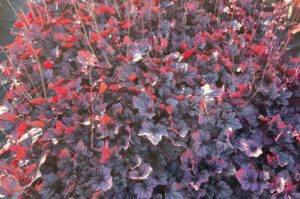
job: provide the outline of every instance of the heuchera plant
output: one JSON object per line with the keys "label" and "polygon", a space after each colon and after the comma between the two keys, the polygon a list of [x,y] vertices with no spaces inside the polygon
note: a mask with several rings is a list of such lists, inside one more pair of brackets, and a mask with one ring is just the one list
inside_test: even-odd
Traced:
{"label": "heuchera plant", "polygon": [[252,0],[213,1],[183,0],[179,1],[167,0],[42,0],[28,2],[29,14],[19,13],[14,29],[15,41],[2,49],[9,59],[1,65],[2,73],[8,77],[10,85],[0,109],[0,126],[7,139],[0,152],[0,196],[6,198],[52,198],[157,199],[186,199],[209,198],[215,199],[266,198],[300,198],[300,91],[299,58],[287,56],[286,47],[292,36],[300,30],[298,26],[289,26],[286,19],[289,3],[273,3],[272,12],[264,10],[263,4]]}

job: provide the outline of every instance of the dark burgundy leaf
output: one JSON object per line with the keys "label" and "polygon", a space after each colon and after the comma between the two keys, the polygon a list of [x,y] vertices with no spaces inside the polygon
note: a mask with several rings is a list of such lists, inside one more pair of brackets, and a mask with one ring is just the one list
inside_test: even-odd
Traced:
{"label": "dark burgundy leaf", "polygon": [[168,136],[168,132],[166,126],[163,125],[158,123],[159,124],[154,124],[151,122],[143,122],[142,127],[138,134],[140,136],[145,136],[153,145],[157,145],[161,140],[163,136],[169,137]]}
{"label": "dark burgundy leaf", "polygon": [[94,191],[102,191],[104,192],[108,190],[112,187],[112,181],[111,170],[103,166],[98,167],[100,168],[95,168],[93,172],[93,176],[90,180],[89,183]]}

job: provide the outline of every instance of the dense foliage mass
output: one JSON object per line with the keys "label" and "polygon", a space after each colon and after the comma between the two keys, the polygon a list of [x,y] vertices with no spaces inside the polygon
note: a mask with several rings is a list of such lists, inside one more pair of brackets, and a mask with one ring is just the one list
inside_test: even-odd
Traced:
{"label": "dense foliage mass", "polygon": [[9,60],[2,64],[2,71],[10,80],[10,87],[0,108],[0,126],[6,135],[6,143],[0,151],[0,195],[5,198],[56,199],[64,198],[145,199],[188,199],[209,198],[213,199],[270,198],[300,198],[300,93],[299,58],[285,56],[286,45],[293,34],[299,31],[299,25],[287,30],[286,17],[288,6],[283,3],[274,4],[271,12],[266,12],[260,4],[250,0],[214,1],[184,0],[118,0],[114,1],[94,0],[47,0],[29,4],[29,14],[18,14],[19,20],[14,24],[16,37],[15,42],[4,48]]}

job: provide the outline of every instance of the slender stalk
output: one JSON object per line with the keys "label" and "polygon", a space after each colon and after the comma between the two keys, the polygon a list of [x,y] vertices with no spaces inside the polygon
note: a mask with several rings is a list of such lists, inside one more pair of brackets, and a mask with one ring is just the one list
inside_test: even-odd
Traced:
{"label": "slender stalk", "polygon": [[[94,25],[95,26],[95,30],[97,34],[100,39],[104,39],[101,35],[97,25],[97,21],[94,13],[92,9],[91,9],[90,13],[91,13]],[[100,48],[101,53],[104,58],[106,62],[109,66],[108,70],[109,69],[114,67],[113,66],[109,60],[107,54],[101,49]],[[83,29],[85,33],[86,36],[87,34],[87,32],[85,27],[84,26],[83,24]],[[92,50],[94,52],[91,46],[90,44],[90,47]],[[94,55],[96,56],[95,52]]]}
{"label": "slender stalk", "polygon": [[48,10],[47,4],[45,0],[43,0],[43,2],[45,9],[47,21],[48,24],[50,21]]}
{"label": "slender stalk", "polygon": [[40,10],[41,9],[36,9],[39,15],[40,19],[41,25],[44,26],[44,23],[42,19],[42,14]]}
{"label": "slender stalk", "polygon": [[[91,125],[91,139],[90,137],[91,145],[91,149],[98,152],[102,152],[100,150],[94,147],[94,116],[93,99],[94,101],[93,95],[93,91],[92,72],[92,66],[89,66],[89,72],[88,72],[90,84],[90,97],[92,98],[90,101],[90,109]],[[95,53],[89,41],[86,29],[84,24],[81,21],[81,25],[83,29],[84,33],[84,37],[88,45],[88,46],[95,57],[96,58],[97,58]],[[72,4],[75,9],[76,15],[77,13],[78,18],[80,18],[80,16],[76,3],[72,2]]]}
{"label": "slender stalk", "polygon": [[[127,33],[130,40],[130,10],[132,6],[132,0],[130,2],[130,4],[127,8],[127,13],[128,11],[127,15],[128,13],[127,22],[128,22],[127,25],[128,26],[127,29],[128,27]],[[129,45],[128,41],[126,44],[126,57],[128,57]]]}
{"label": "slender stalk", "polygon": [[296,78],[298,74],[299,76],[299,68],[300,68],[298,65],[296,69],[295,68],[295,73],[290,77],[286,80],[286,82],[282,85],[281,86],[278,90],[278,92],[282,90],[283,88],[287,86],[287,84],[292,82],[294,79],[295,78]]}
{"label": "slender stalk", "polygon": [[[266,66],[265,67],[258,87],[252,96],[251,95],[250,101],[256,96],[259,91],[259,90],[263,83],[265,76],[267,70],[270,64],[270,62],[274,56],[272,52],[278,50],[278,47],[276,50],[273,45],[274,45],[274,39],[272,38],[270,45],[270,50]],[[274,30],[274,35],[278,34],[277,33],[277,29],[278,25],[277,22],[273,28]],[[252,87],[253,88],[254,86],[254,82],[253,80]],[[258,61],[261,56],[259,56],[257,60]],[[259,20],[260,22],[260,19],[261,15],[260,15]],[[253,37],[252,38],[253,40]]]}
{"label": "slender stalk", "polygon": [[[271,47],[267,63],[264,69],[262,77],[260,81],[260,83],[258,87],[252,96],[251,95],[250,101],[256,96],[260,88],[261,87],[265,77],[266,72],[270,64],[272,52],[273,50],[273,48]],[[252,88],[254,86],[253,84]],[[253,83],[254,85],[254,82]]]}
{"label": "slender stalk", "polygon": [[[161,12],[159,11],[158,18],[158,28],[160,31],[161,25]],[[157,6],[159,6],[159,10],[160,10],[160,0],[158,2],[159,5]]]}
{"label": "slender stalk", "polygon": [[35,21],[36,19],[36,17],[31,5],[32,4],[28,1],[30,0],[26,0],[28,6],[30,10],[30,12],[31,12],[34,19]]}
{"label": "slender stalk", "polygon": [[47,98],[47,94],[45,85],[43,75],[41,74],[43,74],[42,70],[42,66],[36,53],[36,52],[33,47],[30,41],[27,40],[32,51],[37,62],[38,66],[38,68],[42,84],[44,95],[45,98]]}
{"label": "slender stalk", "polygon": [[217,17],[218,13],[217,14],[218,1],[219,0],[216,0],[214,8],[214,17]]}
{"label": "slender stalk", "polygon": [[[25,66],[25,71],[29,79],[29,80],[32,85],[37,96],[38,96],[38,93],[36,88],[30,75],[26,67]],[[28,19],[23,10],[23,9],[20,8],[20,10],[25,19],[28,26],[30,27],[30,23]],[[9,60],[10,60],[10,57],[9,56],[4,49],[2,49],[3,51],[6,55]],[[11,63],[13,62],[11,61],[10,61]]]}
{"label": "slender stalk", "polygon": [[6,1],[9,5],[15,15],[18,19],[18,20],[22,22],[22,21],[18,15],[17,11],[16,10],[13,6],[10,0],[6,0]]}
{"label": "slender stalk", "polygon": [[[18,79],[15,74],[16,74],[16,68],[13,63],[9,56],[3,48],[1,48],[1,49],[6,56],[7,56],[9,63],[11,63],[12,67],[13,65],[14,70],[14,74],[16,79],[18,80]],[[22,93],[26,99],[30,102],[31,100],[30,101],[30,96],[28,92],[27,91],[25,86],[22,87],[24,87],[24,91],[21,87]],[[5,87],[3,86],[5,89],[7,91]],[[35,87],[34,88],[35,90]]]}
{"label": "slender stalk", "polygon": [[[38,64],[38,67],[41,80],[44,94],[45,98],[47,98],[46,90],[44,80],[42,73],[42,67],[38,57],[30,41],[27,40],[28,43],[33,53]],[[18,15],[10,0],[6,0],[9,5],[18,19],[21,21],[22,21]],[[24,25],[25,31],[28,31],[26,27],[26,25],[25,27]],[[25,36],[24,39],[26,40]]]}
{"label": "slender stalk", "polygon": [[[45,98],[47,98],[47,96],[45,86],[44,79],[42,73],[42,67],[38,57],[30,41],[28,39],[27,41],[31,49],[34,54],[36,60],[38,64],[38,67],[40,76],[42,83],[43,90]],[[30,25],[29,21],[27,17],[24,13],[22,9],[21,10],[21,11],[25,19],[28,24],[29,28],[30,26]],[[29,76],[29,74],[27,70],[26,68],[26,72]],[[32,83],[34,82],[32,81],[31,81]],[[26,41],[25,37],[24,38]],[[35,89],[36,91],[36,88]]]}
{"label": "slender stalk", "polygon": [[116,1],[117,0],[113,0],[114,4],[116,8],[117,13],[119,18],[121,18],[121,16],[119,6]]}
{"label": "slender stalk", "polygon": [[23,10],[23,9],[20,8],[20,11],[25,19],[26,22],[29,28],[31,26],[29,21]]}

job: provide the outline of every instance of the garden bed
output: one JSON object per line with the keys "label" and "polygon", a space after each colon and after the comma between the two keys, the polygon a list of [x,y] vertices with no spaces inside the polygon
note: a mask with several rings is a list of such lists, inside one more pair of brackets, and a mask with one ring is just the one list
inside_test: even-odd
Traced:
{"label": "garden bed", "polygon": [[0,126],[6,139],[0,151],[0,196],[6,198],[94,198],[117,199],[121,198],[186,199],[210,198],[214,199],[263,198],[299,198],[300,162],[300,82],[299,69],[300,59],[286,55],[287,45],[298,30],[298,25],[286,26],[288,7],[285,3],[275,3],[272,12],[265,11],[252,1],[221,1],[217,4],[212,1],[181,1],[155,0],[109,1],[105,3],[90,1],[49,0],[30,4],[29,13],[18,15],[18,21],[14,23],[16,40],[4,48],[9,58],[3,65],[2,73],[8,78],[9,88],[0,107]]}

